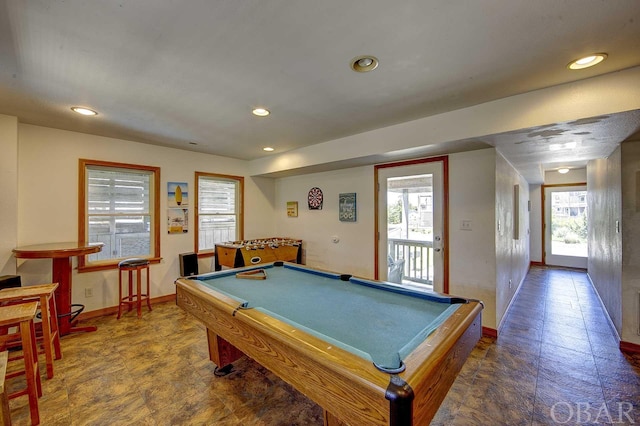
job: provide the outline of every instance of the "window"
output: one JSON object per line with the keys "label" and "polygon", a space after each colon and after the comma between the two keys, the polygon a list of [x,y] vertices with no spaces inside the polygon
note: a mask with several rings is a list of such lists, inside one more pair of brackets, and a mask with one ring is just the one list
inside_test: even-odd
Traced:
{"label": "window", "polygon": [[154,167],[81,159],[79,163],[79,241],[83,243],[103,242],[104,246],[102,251],[79,259],[79,269],[90,270],[111,268],[124,258],[142,257],[158,261],[160,257],[159,220],[159,200],[160,168]]}
{"label": "window", "polygon": [[195,179],[197,188],[196,199],[196,234],[195,249],[197,253],[209,252],[213,253],[214,245],[220,242],[239,240],[243,238],[243,177],[196,172]]}

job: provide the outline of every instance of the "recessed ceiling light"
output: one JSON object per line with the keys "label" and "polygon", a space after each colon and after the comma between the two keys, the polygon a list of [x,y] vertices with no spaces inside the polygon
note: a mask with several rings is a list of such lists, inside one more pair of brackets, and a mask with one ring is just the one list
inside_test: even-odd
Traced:
{"label": "recessed ceiling light", "polygon": [[77,113],[87,116],[95,116],[99,114],[95,111],[91,109],[83,107],[71,107],[71,110]]}
{"label": "recessed ceiling light", "polygon": [[360,56],[352,59],[351,63],[351,67],[354,71],[359,72],[368,72],[376,69],[379,63],[377,58],[373,56],[367,55],[365,56]]}
{"label": "recessed ceiling light", "polygon": [[564,149],[572,149],[576,147],[578,143],[574,142],[567,142],[569,143],[551,144],[549,146],[549,150],[552,151],[556,151]]}
{"label": "recessed ceiling light", "polygon": [[590,55],[573,61],[566,66],[570,69],[577,70],[587,68],[598,64],[603,61],[607,58],[607,53],[595,53],[597,54]]}
{"label": "recessed ceiling light", "polygon": [[568,168],[561,168],[556,171],[561,174],[565,174],[569,172],[571,170]]}
{"label": "recessed ceiling light", "polygon": [[274,150],[274,148],[270,147],[265,147],[264,146],[263,151],[269,152],[273,152]]}
{"label": "recessed ceiling light", "polygon": [[267,116],[270,114],[270,111],[264,108],[256,108],[252,110],[252,112],[254,115],[262,117]]}

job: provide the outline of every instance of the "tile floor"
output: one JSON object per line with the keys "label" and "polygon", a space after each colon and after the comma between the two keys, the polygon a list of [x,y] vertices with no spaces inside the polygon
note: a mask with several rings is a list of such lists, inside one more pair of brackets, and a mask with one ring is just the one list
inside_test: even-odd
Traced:
{"label": "tile floor", "polygon": [[[87,321],[98,326],[98,332],[66,336],[62,339],[63,359],[56,361],[54,379],[43,379],[43,397],[39,400],[42,425],[322,425],[322,412],[320,408],[266,370],[249,359],[238,360],[234,373],[223,378],[215,377],[208,355],[204,328],[172,303],[156,304],[140,321],[133,312],[116,321],[115,315]],[[640,424],[640,356],[621,355],[585,273],[533,267],[512,306],[498,340],[483,338],[475,348],[432,423],[438,425],[632,424]],[[14,425],[30,425],[26,396],[10,401]]]}
{"label": "tile floor", "polygon": [[619,352],[616,340],[611,332],[597,296],[584,272],[558,269],[532,268],[511,307],[497,341],[483,338],[465,365],[432,423],[442,425],[537,425],[560,424],[640,424],[640,355],[629,356]]}

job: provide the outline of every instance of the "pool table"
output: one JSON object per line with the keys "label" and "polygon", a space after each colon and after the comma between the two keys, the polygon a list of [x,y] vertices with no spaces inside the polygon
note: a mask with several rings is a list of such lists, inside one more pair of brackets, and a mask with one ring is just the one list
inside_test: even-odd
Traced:
{"label": "pool table", "polygon": [[219,367],[224,367],[244,353],[270,370],[325,409],[325,424],[378,425],[428,425],[481,334],[481,302],[436,293],[407,290],[395,284],[369,280],[319,270],[285,262],[274,263],[228,270],[176,280],[177,304],[203,322],[207,329],[211,359]]}

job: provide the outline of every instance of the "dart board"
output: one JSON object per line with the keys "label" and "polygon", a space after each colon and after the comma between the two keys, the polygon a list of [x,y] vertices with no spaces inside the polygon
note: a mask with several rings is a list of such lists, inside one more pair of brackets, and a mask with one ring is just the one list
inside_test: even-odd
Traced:
{"label": "dart board", "polygon": [[321,210],[323,203],[323,194],[320,188],[316,187],[311,188],[308,194],[308,206],[310,210]]}

